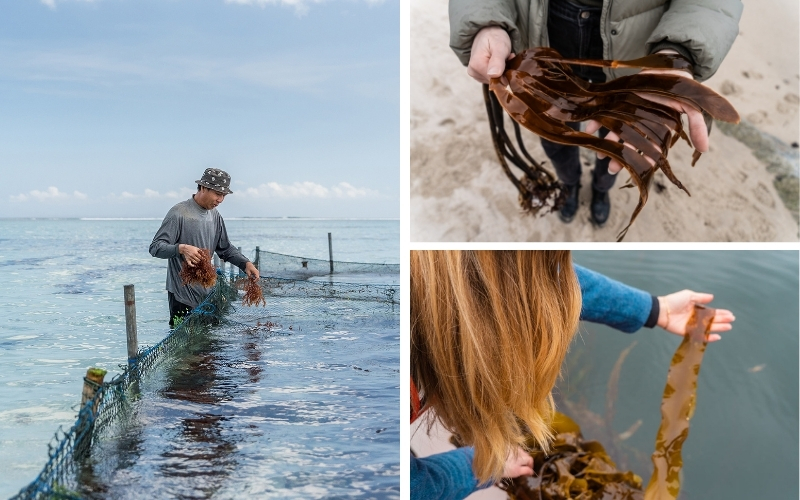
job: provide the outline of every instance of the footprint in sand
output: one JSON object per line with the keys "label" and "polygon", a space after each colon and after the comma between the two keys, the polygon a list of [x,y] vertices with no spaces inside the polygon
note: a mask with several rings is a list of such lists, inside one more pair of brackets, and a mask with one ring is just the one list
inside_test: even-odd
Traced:
{"label": "footprint in sand", "polygon": [[753,113],[748,114],[746,117],[747,120],[754,124],[759,124],[763,123],[766,119],[768,115],[767,111],[760,110]]}
{"label": "footprint in sand", "polygon": [[763,79],[763,75],[755,71],[751,70],[747,71],[742,71],[742,75],[746,78],[751,78],[757,80]]}
{"label": "footprint in sand", "polygon": [[760,182],[759,182],[758,186],[752,191],[757,200],[764,205],[770,208],[775,208],[775,201],[767,186]]}
{"label": "footprint in sand", "polygon": [[720,93],[723,95],[737,95],[742,92],[742,88],[730,80],[726,80],[721,83],[720,89]]}

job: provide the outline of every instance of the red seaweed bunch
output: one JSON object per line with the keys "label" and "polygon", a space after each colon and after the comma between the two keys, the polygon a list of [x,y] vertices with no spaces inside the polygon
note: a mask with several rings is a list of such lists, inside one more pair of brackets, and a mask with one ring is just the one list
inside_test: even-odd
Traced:
{"label": "red seaweed bunch", "polygon": [[[618,234],[618,242],[623,239],[627,231],[647,201],[649,186],[655,173],[660,169],[671,182],[688,194],[687,190],[673,173],[667,159],[668,150],[681,138],[693,146],[682,125],[680,112],[670,107],[639,97],[642,92],[672,99],[702,112],[709,124],[711,118],[738,124],[739,115],[729,102],[709,88],[689,78],[667,74],[638,74],[621,77],[605,83],[590,83],[574,75],[569,64],[618,68],[667,69],[690,70],[690,64],[679,55],[657,54],[629,61],[583,60],[562,58],[554,49],[538,47],[524,51],[509,62],[503,75],[492,80],[489,86],[502,107],[516,122],[549,141],[588,148],[617,160],[630,174],[631,180],[625,187],[638,187],[639,201],[627,226]],[[540,196],[556,197],[552,188],[545,188],[550,179],[530,179],[530,173],[520,181],[509,172],[495,138],[495,145],[502,164],[520,192],[520,201],[526,210],[536,212],[536,204],[544,203]],[[605,139],[570,128],[566,123],[590,120],[595,120],[620,137],[620,142]],[[531,204],[531,181],[543,184],[537,188],[542,194]],[[692,167],[701,154],[695,150]],[[490,112],[490,123],[498,121]]]}
{"label": "red seaweed bunch", "polygon": [[253,277],[249,277],[244,282],[243,288],[245,292],[245,294],[242,299],[242,304],[245,306],[258,306],[260,305],[265,306],[266,302],[263,296],[261,287],[257,279]]}
{"label": "red seaweed bunch", "polygon": [[201,258],[201,262],[193,266],[189,266],[185,259],[179,275],[182,281],[183,285],[199,284],[205,288],[210,288],[215,285],[217,276],[216,271],[211,262],[211,254],[209,250],[200,248]]}

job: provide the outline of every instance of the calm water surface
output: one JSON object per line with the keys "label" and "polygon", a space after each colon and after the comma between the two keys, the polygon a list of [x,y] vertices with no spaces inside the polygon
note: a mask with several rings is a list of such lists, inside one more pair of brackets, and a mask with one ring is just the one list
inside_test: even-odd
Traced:
{"label": "calm water surface", "polygon": [[[168,367],[142,391],[154,396],[143,398],[132,421],[144,437],[129,433],[115,441],[129,454],[105,453],[126,464],[127,477],[151,477],[156,470],[180,472],[182,467],[200,477],[196,491],[165,480],[159,483],[166,495],[233,497],[250,492],[265,495],[285,487],[308,496],[346,495],[373,486],[378,497],[396,494],[399,470],[397,420],[399,333],[394,322],[367,325],[340,318],[333,324],[308,324],[302,333],[288,335],[260,332],[247,339],[235,331],[219,329],[183,361]],[[101,366],[113,375],[126,357],[122,286],[135,283],[140,344],[153,344],[165,336],[168,314],[165,289],[166,261],[150,257],[147,248],[161,220],[0,220],[0,471],[0,498],[12,495],[36,476],[46,461],[47,444],[58,426],[72,425],[86,367]],[[271,251],[327,260],[327,232],[333,233],[334,260],[395,263],[399,261],[399,221],[329,220],[230,220],[225,221],[231,241],[252,257],[256,246]],[[100,480],[118,496],[126,496],[125,477],[101,471]],[[215,458],[204,462],[180,456],[180,452],[202,458],[211,449]],[[358,363],[375,365],[366,373],[351,368]],[[358,345],[357,351],[330,348],[337,341],[348,347]],[[248,408],[251,421],[231,418]],[[348,407],[330,406],[336,399],[352,401]],[[341,482],[320,479],[337,471]],[[317,427],[319,434],[297,431]],[[259,457],[253,450],[274,450]],[[154,449],[155,443],[176,453]],[[355,464],[341,474],[346,463]],[[257,473],[259,481],[248,480]]]}
{"label": "calm water surface", "polygon": [[[682,499],[710,499],[797,498],[798,482],[798,252],[731,251],[711,252],[610,251],[606,252],[574,252],[575,262],[658,296],[688,288],[716,295],[711,306],[732,310],[736,318],[733,330],[724,334],[722,340],[708,346],[699,377],[696,409],[683,450],[684,461]],[[619,464],[637,472],[647,483],[652,469],[650,460],[660,419],[660,403],[671,358],[681,339],[655,327],[628,335],[600,325],[582,323],[581,332],[565,362],[564,379],[558,384],[563,410],[575,417],[587,437],[602,440]],[[608,414],[606,403],[608,377],[621,352],[636,341],[622,368],[617,397]],[[619,439],[619,434],[635,429],[629,439]]]}

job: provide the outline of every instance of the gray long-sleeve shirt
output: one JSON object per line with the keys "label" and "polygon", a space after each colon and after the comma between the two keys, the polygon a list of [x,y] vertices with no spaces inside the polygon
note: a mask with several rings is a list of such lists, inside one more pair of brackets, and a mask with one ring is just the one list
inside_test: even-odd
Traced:
{"label": "gray long-sleeve shirt", "polygon": [[229,262],[243,270],[249,260],[240,253],[229,241],[224,221],[216,209],[207,210],[198,205],[192,198],[174,205],[165,217],[149,248],[150,254],[155,257],[169,259],[166,285],[166,289],[174,294],[178,301],[192,307],[198,306],[207,295],[209,290],[199,285],[183,285],[179,276],[184,257],[178,253],[178,244],[187,244],[200,248],[205,248],[211,253],[215,251],[222,260]]}

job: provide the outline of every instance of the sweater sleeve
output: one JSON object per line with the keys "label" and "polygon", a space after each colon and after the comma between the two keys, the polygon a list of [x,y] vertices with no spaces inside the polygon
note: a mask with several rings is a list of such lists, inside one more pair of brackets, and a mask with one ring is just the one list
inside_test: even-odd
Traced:
{"label": "sweater sleeve", "polygon": [[581,288],[582,297],[581,320],[604,324],[627,333],[633,333],[646,325],[651,327],[655,325],[653,318],[653,311],[658,318],[658,302],[647,292],[634,288],[578,265],[573,265]]}
{"label": "sweater sleeve", "polygon": [[243,271],[246,265],[249,260],[234,246],[229,241],[225,224],[221,216],[218,216],[218,239],[217,246],[215,250],[218,256],[225,262],[229,262]]}
{"label": "sweater sleeve", "polygon": [[480,486],[472,470],[472,462],[474,454],[474,448],[466,447],[422,458],[411,457],[410,478],[410,500],[459,500],[480,489],[490,486],[491,483]]}
{"label": "sweater sleeve", "polygon": [[173,258],[178,255],[178,239],[180,235],[180,223],[179,218],[175,216],[174,210],[170,210],[163,220],[150,245],[149,249],[149,253],[154,257],[165,259]]}
{"label": "sweater sleeve", "polygon": [[740,0],[672,0],[668,9],[663,15],[656,28],[647,40],[648,54],[660,48],[673,48],[685,54],[681,49],[664,45],[670,44],[682,47],[689,53],[694,64],[694,75],[697,80],[704,81],[711,77],[717,70],[730,49],[739,31],[739,22],[744,8]]}

